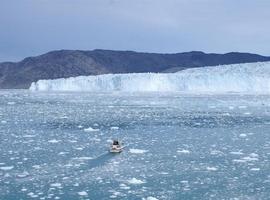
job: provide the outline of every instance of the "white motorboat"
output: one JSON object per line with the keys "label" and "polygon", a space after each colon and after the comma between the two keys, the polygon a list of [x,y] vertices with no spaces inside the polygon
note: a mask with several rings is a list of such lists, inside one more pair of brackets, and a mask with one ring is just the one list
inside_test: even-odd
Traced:
{"label": "white motorboat", "polygon": [[109,151],[112,153],[121,153],[123,149],[123,148],[118,140],[113,140],[113,143],[112,143]]}

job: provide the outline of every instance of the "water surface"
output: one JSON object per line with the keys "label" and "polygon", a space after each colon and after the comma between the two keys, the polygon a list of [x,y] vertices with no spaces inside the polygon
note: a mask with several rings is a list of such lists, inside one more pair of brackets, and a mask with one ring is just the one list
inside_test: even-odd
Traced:
{"label": "water surface", "polygon": [[[160,199],[268,199],[270,195],[270,167],[269,163],[270,155],[270,101],[269,96],[232,95],[191,95],[176,93],[135,93],[131,94],[115,93],[106,94],[88,93],[44,93],[15,90],[1,90],[0,95],[0,199],[14,200],[21,199],[145,199],[152,197]],[[108,146],[113,138],[121,139],[126,147],[122,153],[117,155],[108,153]]]}

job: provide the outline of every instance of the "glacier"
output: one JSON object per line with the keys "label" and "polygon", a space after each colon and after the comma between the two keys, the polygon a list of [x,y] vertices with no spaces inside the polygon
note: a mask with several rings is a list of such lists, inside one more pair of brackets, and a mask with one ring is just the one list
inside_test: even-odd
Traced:
{"label": "glacier", "polygon": [[141,73],[119,74],[109,74],[93,76],[82,76],[67,78],[63,78],[51,80],[41,80],[32,83],[29,89],[32,91],[78,91],[101,92],[111,92],[115,91],[128,92],[175,92],[198,93],[228,93],[232,92],[241,93],[270,93],[270,62],[259,62],[255,63],[249,63],[228,65],[224,65],[199,68],[194,68],[188,69],[174,73]]}

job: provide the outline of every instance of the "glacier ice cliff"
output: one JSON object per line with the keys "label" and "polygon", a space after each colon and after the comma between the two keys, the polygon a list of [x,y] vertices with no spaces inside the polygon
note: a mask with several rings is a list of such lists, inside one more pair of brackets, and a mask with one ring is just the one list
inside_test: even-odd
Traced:
{"label": "glacier ice cliff", "polygon": [[141,92],[145,91],[172,92],[176,91],[191,93],[225,93],[232,92],[255,93],[270,93],[270,62],[259,62],[257,63],[251,63],[227,65],[222,65],[213,67],[193,68],[174,73],[151,73],[117,74],[109,74],[94,76],[83,76],[50,80],[40,80],[31,84],[30,90],[35,91],[80,91],[103,92],[119,91],[128,92]]}

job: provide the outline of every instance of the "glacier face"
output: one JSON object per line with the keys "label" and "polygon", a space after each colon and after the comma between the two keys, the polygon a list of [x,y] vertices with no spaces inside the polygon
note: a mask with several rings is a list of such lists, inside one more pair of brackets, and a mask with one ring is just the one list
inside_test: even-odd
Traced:
{"label": "glacier face", "polygon": [[228,65],[224,65],[209,67],[187,69],[176,73],[147,73],[125,74],[110,74],[94,76],[83,76],[50,80],[40,80],[31,84],[30,90],[35,91],[80,91],[103,92],[119,91],[128,92],[142,92],[146,91],[161,92],[175,92],[200,93],[226,93],[230,92],[253,93],[270,93],[270,62],[259,62],[257,63],[251,63]]}

